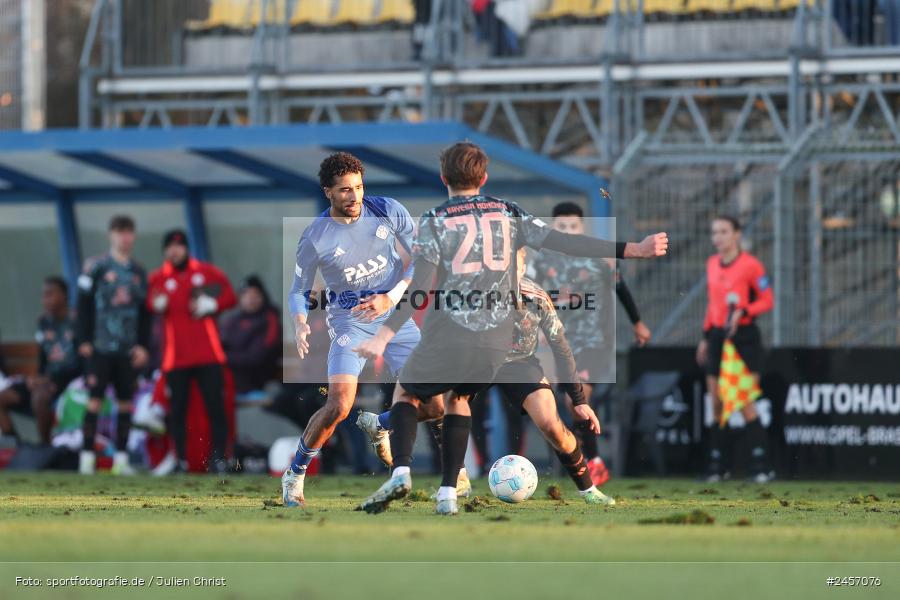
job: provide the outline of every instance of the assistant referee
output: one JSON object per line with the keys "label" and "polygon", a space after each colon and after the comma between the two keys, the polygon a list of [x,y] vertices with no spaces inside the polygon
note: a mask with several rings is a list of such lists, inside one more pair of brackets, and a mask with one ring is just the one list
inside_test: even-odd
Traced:
{"label": "assistant referee", "polygon": [[[763,265],[758,259],[741,248],[741,223],[733,216],[717,216],[711,223],[712,242],[717,252],[706,261],[708,301],[703,329],[704,335],[697,349],[697,361],[705,370],[708,393],[712,397],[715,422],[710,431],[710,448],[707,481],[716,482],[727,476],[723,453],[728,429],[718,427],[723,408],[718,392],[718,380],[724,342],[730,338],[742,359],[758,381],[764,355],[760,331],[755,322],[756,317],[773,309],[773,293]],[[774,477],[768,466],[767,435],[761,424],[754,404],[750,403],[742,409],[751,448],[750,470],[752,479],[759,483],[765,483]]]}

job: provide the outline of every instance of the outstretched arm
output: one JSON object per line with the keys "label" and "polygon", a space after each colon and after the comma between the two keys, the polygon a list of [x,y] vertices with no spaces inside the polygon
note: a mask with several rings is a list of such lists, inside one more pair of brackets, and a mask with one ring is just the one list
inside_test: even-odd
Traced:
{"label": "outstretched arm", "polygon": [[652,258],[666,255],[668,246],[668,238],[666,233],[659,233],[648,236],[640,243],[626,242],[615,242],[578,234],[566,234],[554,230],[548,233],[541,247],[575,256],[594,258]]}

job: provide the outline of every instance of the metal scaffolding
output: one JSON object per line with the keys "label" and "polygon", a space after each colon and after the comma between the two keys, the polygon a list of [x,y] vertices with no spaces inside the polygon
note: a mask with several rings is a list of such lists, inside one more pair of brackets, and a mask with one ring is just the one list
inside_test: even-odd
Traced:
{"label": "metal scaffolding", "polygon": [[[627,275],[650,308],[647,317],[660,344],[694,343],[703,302],[702,262],[708,252],[707,220],[718,211],[738,212],[747,222],[746,236],[774,274],[777,308],[762,324],[776,345],[843,345],[900,343],[898,254],[900,154],[900,47],[856,44],[836,26],[830,0],[800,2],[782,36],[761,47],[712,55],[660,45],[659,32],[670,26],[702,34],[703,23],[654,23],[645,18],[642,0],[614,1],[611,15],[586,29],[602,37],[598,52],[571,57],[490,58],[472,53],[470,15],[464,0],[434,0],[422,59],[375,64],[313,66],[300,64],[288,55],[296,37],[286,20],[299,0],[287,0],[283,24],[263,21],[250,33],[247,56],[239,63],[200,67],[179,60],[181,37],[165,60],[129,58],[122,22],[127,0],[98,0],[82,56],[81,127],[98,127],[320,123],[454,120],[517,145],[612,178],[620,237],[660,226],[672,231],[683,255],[658,265],[629,265]],[[774,26],[771,20],[754,29],[752,21],[738,21],[726,31],[751,38]],[[259,0],[265,15],[272,0]],[[674,301],[671,290],[685,290]]]}
{"label": "metal scaffolding", "polygon": [[[435,0],[422,60],[348,66],[295,64],[289,57],[292,34],[287,20],[299,0],[260,0],[262,15],[278,2],[285,22],[261,21],[244,37],[249,45],[244,59],[213,67],[192,65],[182,58],[185,32],[165,31],[175,39],[172,50],[141,59],[132,58],[123,22],[130,4],[124,0],[99,0],[94,9],[82,56],[80,127],[271,124],[306,122],[456,120],[519,145],[586,168],[609,168],[641,130],[653,134],[652,142],[691,149],[692,143],[733,153],[748,150],[748,140],[762,131],[782,154],[824,110],[849,119],[866,103],[844,99],[848,93],[863,100],[870,94],[886,107],[895,101],[898,90],[889,83],[900,70],[900,47],[841,47],[836,41],[829,2],[799,2],[791,27],[776,46],[735,54],[659,53],[646,40],[654,25],[644,19],[643,2],[617,1],[605,23],[591,26],[602,39],[602,50],[590,56],[496,59],[472,56],[469,6],[462,0]],[[816,105],[811,95],[829,93],[843,99]],[[686,120],[693,139],[681,131]]]}

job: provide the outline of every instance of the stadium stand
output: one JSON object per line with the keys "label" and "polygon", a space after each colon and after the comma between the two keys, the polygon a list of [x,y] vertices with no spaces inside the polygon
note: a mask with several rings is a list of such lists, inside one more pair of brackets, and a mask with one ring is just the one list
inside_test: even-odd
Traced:
{"label": "stadium stand", "polygon": [[380,9],[375,19],[377,24],[401,24],[408,25],[412,23],[415,17],[415,12],[413,4],[410,0],[381,0]]}
{"label": "stadium stand", "polygon": [[186,29],[193,31],[205,31],[221,29],[243,29],[249,27],[250,23],[248,11],[250,5],[239,0],[211,0],[208,17],[203,21],[191,20],[186,23]]}
{"label": "stadium stand", "polygon": [[375,22],[376,8],[376,4],[375,0],[339,0],[337,11],[332,21],[336,25],[352,24],[357,25],[370,25]]}
{"label": "stadium stand", "polygon": [[[412,0],[297,0],[288,21],[291,27],[327,29],[345,25],[376,26],[388,24],[410,26],[414,20],[415,10]],[[805,1],[807,7],[814,7],[819,0],[644,0],[641,6],[636,0],[622,0],[619,7],[632,13],[642,9],[644,17],[654,20],[688,18],[694,20],[718,20],[743,16],[777,17],[794,11]],[[208,17],[203,20],[188,21],[185,28],[194,32],[230,30],[243,31],[254,29],[261,22],[262,0],[211,0]],[[616,0],[548,0],[544,8],[531,17],[538,25],[551,25],[558,22],[573,23],[587,23],[608,18],[615,10]],[[271,0],[267,5],[265,23],[272,25],[284,23],[289,0]]]}
{"label": "stadium stand", "polygon": [[330,0],[321,2],[297,2],[293,13],[289,22],[292,27],[325,27],[333,25],[334,3]]}
{"label": "stadium stand", "polygon": [[[326,30],[349,25],[356,27],[410,25],[414,21],[415,12],[412,0],[296,0],[287,21],[291,28]],[[208,18],[201,20],[191,20],[186,23],[186,30],[196,33],[226,31],[242,32],[255,29],[262,21],[263,1],[258,0],[210,0]],[[284,25],[290,5],[287,0],[272,0],[267,4],[264,22],[268,25]]]}
{"label": "stadium stand", "polygon": [[[551,0],[546,10],[535,15],[535,20],[554,20],[566,18],[590,18],[593,14],[593,10],[594,0]],[[598,4],[605,4],[602,1]]]}

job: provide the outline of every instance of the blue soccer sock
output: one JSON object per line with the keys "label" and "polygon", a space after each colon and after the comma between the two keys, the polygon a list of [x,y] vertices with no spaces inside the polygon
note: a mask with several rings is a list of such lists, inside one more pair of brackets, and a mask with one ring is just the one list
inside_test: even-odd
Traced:
{"label": "blue soccer sock", "polygon": [[302,439],[301,438],[293,461],[290,468],[296,474],[305,474],[308,466],[312,459],[320,453],[321,448],[307,448]]}
{"label": "blue soccer sock", "polygon": [[390,423],[390,409],[378,415],[377,420],[378,418],[378,423],[381,428],[385,430],[391,430]]}

